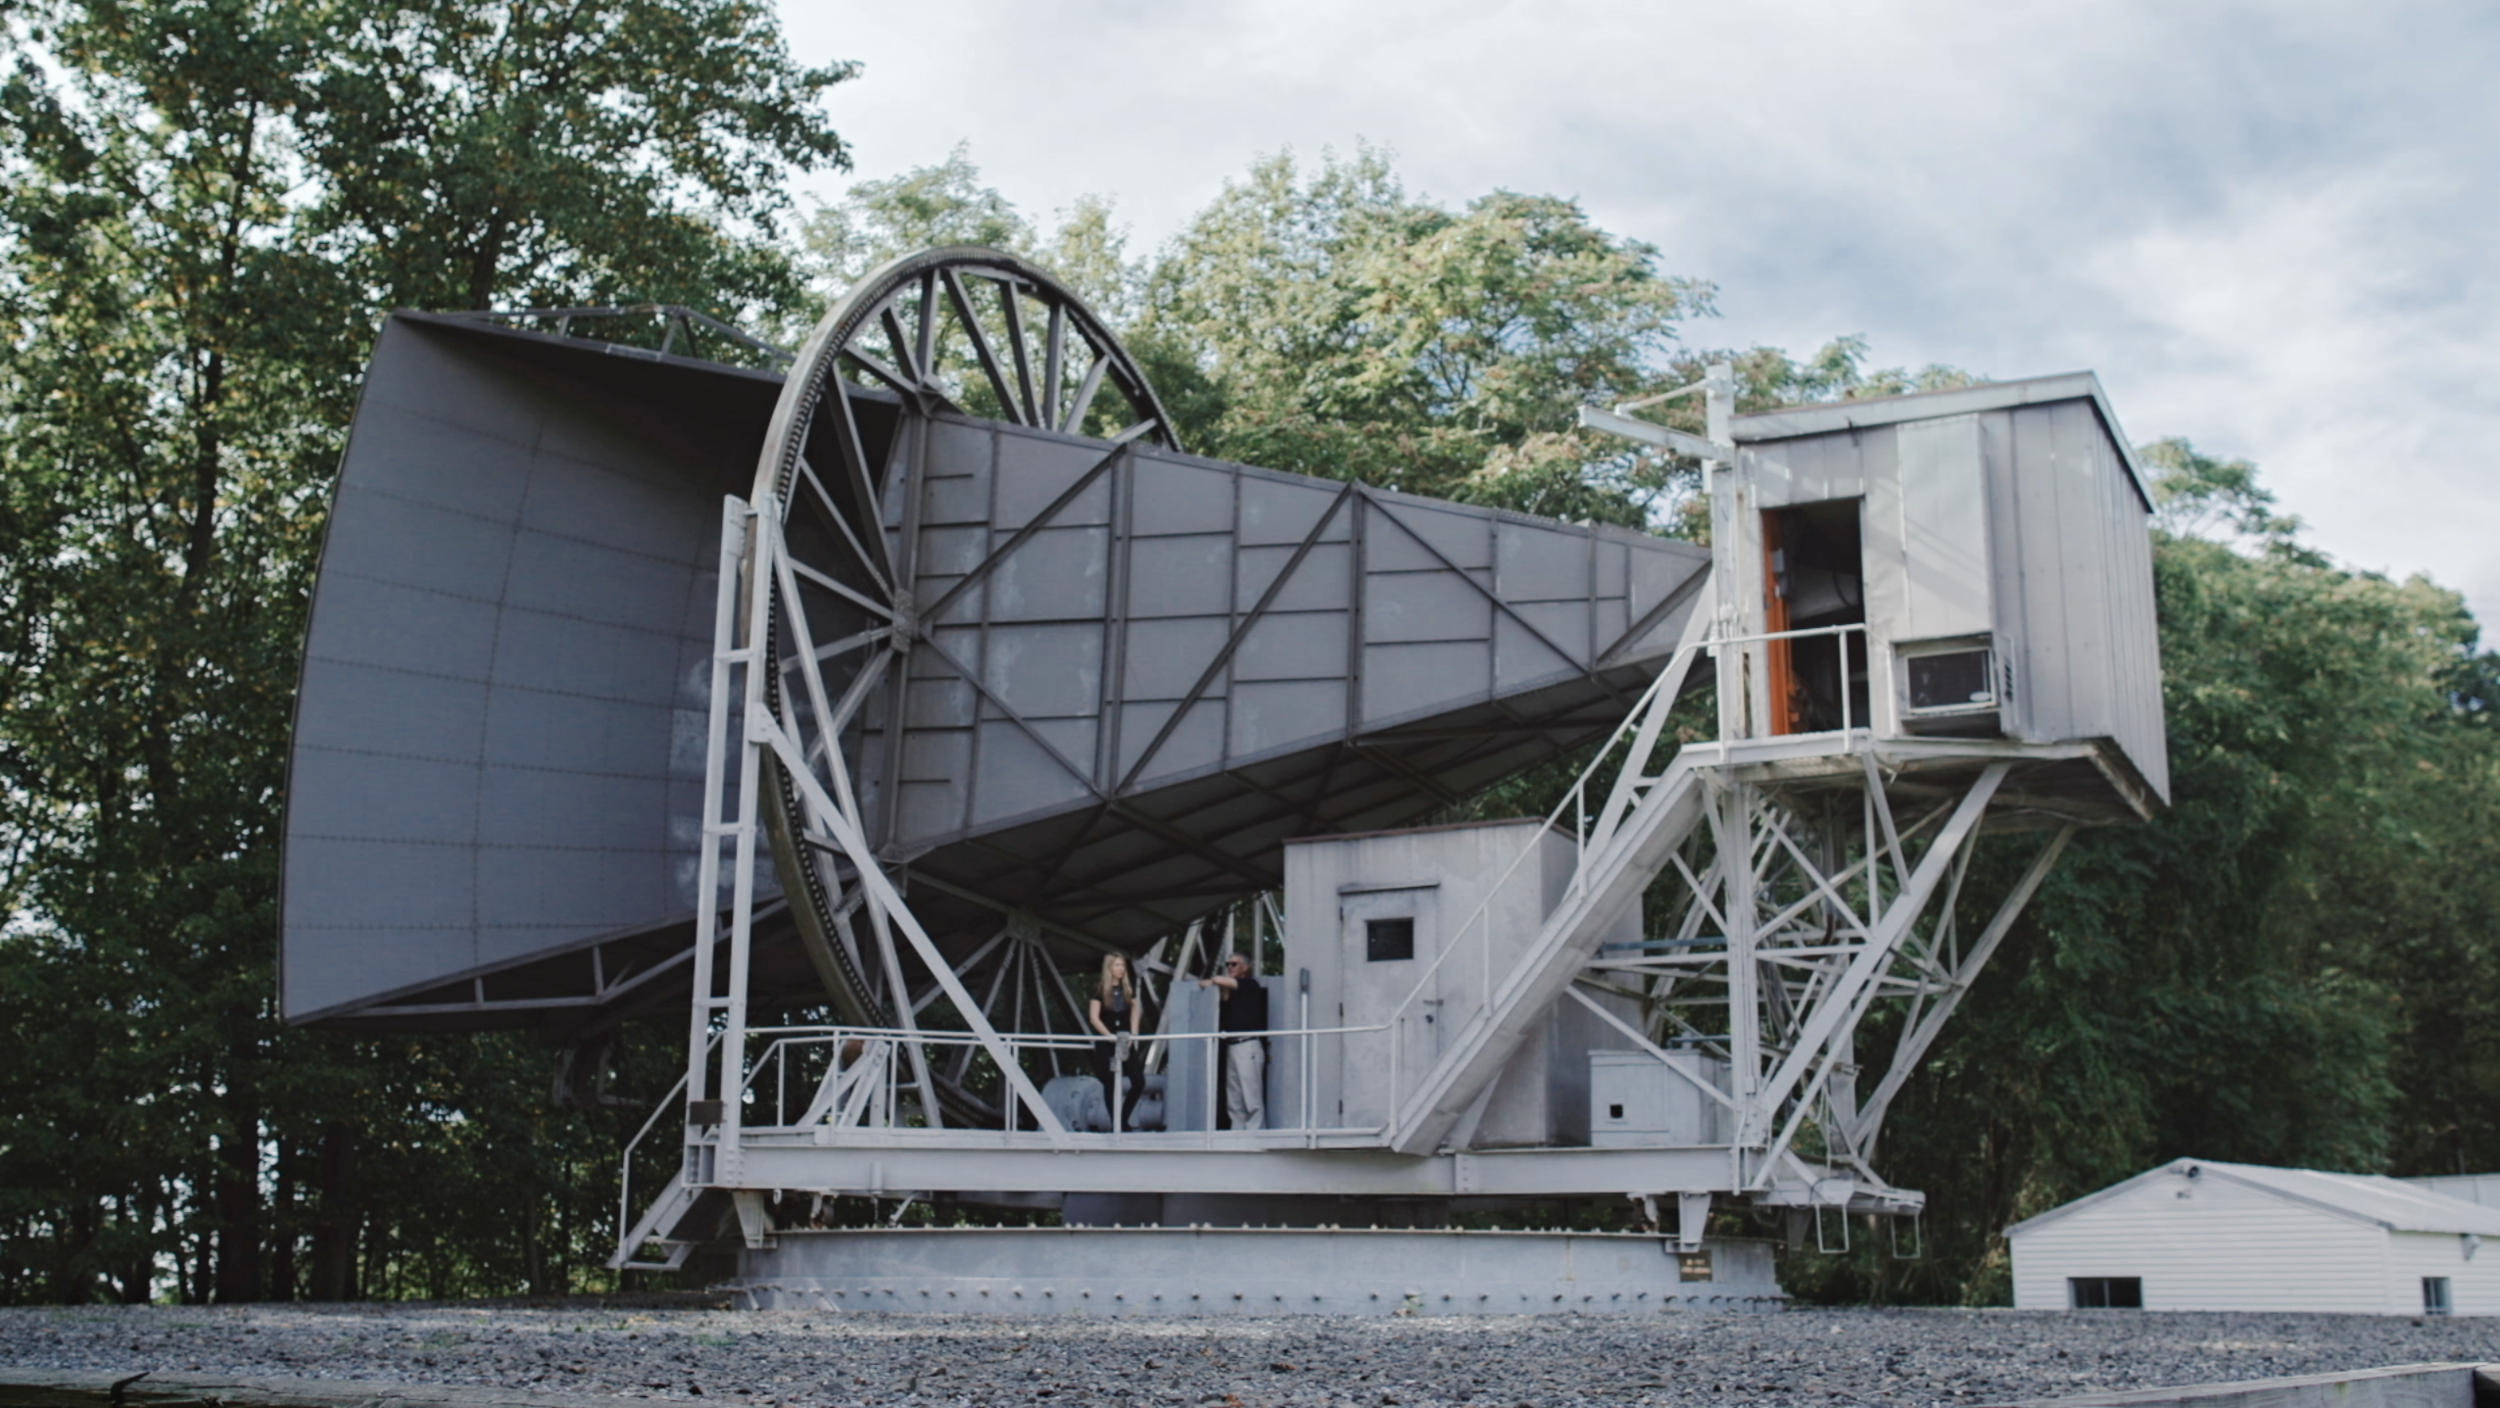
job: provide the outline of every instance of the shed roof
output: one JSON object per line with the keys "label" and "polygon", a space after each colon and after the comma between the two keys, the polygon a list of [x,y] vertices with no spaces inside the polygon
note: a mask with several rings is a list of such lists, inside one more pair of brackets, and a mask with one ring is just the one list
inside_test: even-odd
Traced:
{"label": "shed roof", "polygon": [[2089,370],[2009,381],[1987,382],[1944,390],[1790,406],[1735,417],[1730,433],[1737,443],[1763,443],[1846,430],[2002,410],[2020,406],[2088,398],[2127,469],[2139,498],[2149,513],[2152,506],[2149,481],[2117,419],[2096,374]]}
{"label": "shed roof", "polygon": [[2221,1179],[2347,1219],[2375,1224],[2390,1231],[2500,1236],[2500,1208],[2489,1208],[2388,1177],[2237,1164],[2183,1157],[2007,1228],[2007,1235],[2034,1229],[2111,1199],[2157,1178],[2174,1175]]}

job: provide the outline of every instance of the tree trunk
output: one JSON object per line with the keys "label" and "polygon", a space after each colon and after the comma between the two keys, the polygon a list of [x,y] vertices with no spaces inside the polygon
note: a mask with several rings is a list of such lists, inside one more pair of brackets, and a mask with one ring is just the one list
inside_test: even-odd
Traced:
{"label": "tree trunk", "polygon": [[217,1236],[214,1295],[219,1303],[243,1303],[264,1300],[259,1175],[259,1122],[253,1102],[236,1090],[232,1125],[219,1142],[215,1197]]}
{"label": "tree trunk", "polygon": [[134,1249],[125,1256],[115,1275],[120,1303],[127,1305],[148,1304],[153,1298],[154,1284],[158,1268],[155,1253],[146,1248],[147,1233],[154,1224],[154,1199],[146,1196],[133,1196],[124,1199],[120,1210]]}
{"label": "tree trunk", "polygon": [[354,1194],[353,1138],[345,1123],[334,1122],[325,1130],[321,1144],[320,1190],[313,1232],[309,1294],[314,1301],[343,1302],[357,1298],[356,1252],[359,1215]]}
{"label": "tree trunk", "polygon": [[98,1215],[94,1205],[82,1198],[72,1206],[66,1237],[55,1238],[56,1251],[52,1270],[50,1298],[57,1303],[83,1303],[93,1299],[95,1278],[89,1257],[97,1237]]}
{"label": "tree trunk", "polygon": [[288,1302],[298,1298],[298,1268],[299,1222],[296,1205],[303,1151],[299,1142],[281,1140],[278,1152],[269,1231],[269,1299]]}

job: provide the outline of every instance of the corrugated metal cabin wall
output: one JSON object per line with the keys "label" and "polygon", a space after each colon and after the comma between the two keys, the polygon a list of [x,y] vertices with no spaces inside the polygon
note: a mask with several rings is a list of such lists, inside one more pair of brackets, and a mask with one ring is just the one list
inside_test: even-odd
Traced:
{"label": "corrugated metal cabin wall", "polygon": [[[1298,989],[1302,972],[1310,974],[1311,1008],[1316,1025],[1342,1025],[1342,946],[1337,941],[1337,899],[1351,869],[1352,852],[1342,845],[1289,843],[1284,846],[1283,939],[1286,986]],[[1314,1045],[1307,1049],[1315,1109],[1328,1112],[1329,1118],[1317,1123],[1332,1124],[1342,1096],[1342,1061],[1335,1044],[1324,1050]],[[1286,1096],[1283,1107],[1290,1120],[1302,1120],[1304,1042],[1271,1043],[1271,1062],[1277,1067]]]}
{"label": "corrugated metal cabin wall", "polygon": [[2153,568],[2150,514],[2136,494],[2132,479],[2115,448],[2105,444],[2105,489],[2110,502],[2113,632],[2112,640],[2120,684],[2120,707],[2114,736],[2157,796],[2167,803],[2169,796],[2165,711],[2160,653],[2158,602]]}
{"label": "corrugated metal cabin wall", "polygon": [[1997,547],[2000,609],[2017,663],[2018,715],[2025,740],[2047,742],[2107,737],[2114,739],[2157,792],[2168,796],[2148,523],[2115,444],[2088,400],[2016,407],[1989,417],[1993,508],[2004,508]]}
{"label": "corrugated metal cabin wall", "polygon": [[2012,674],[2012,687],[2000,704],[2000,722],[2007,737],[2031,743],[2043,739],[2032,684],[2028,645],[2033,608],[2027,592],[2019,486],[2011,411],[1981,413],[1979,427],[1986,490],[1997,645],[2002,654],[1999,671]]}

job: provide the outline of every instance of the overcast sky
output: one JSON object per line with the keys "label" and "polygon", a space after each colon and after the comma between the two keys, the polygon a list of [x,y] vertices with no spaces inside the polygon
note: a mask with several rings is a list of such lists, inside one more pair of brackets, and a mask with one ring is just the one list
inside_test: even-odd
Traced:
{"label": "overcast sky", "polygon": [[1877,365],[1947,363],[1998,379],[2093,368],[2136,442],[2183,434],[2207,451],[2249,457],[2317,544],[2352,565],[2464,589],[2484,622],[2499,624],[2500,273],[2500,7],[2480,2],[2010,4],[2010,0],[1688,3],[1036,0],[781,1],[793,48],[803,60],[860,59],[864,76],[837,89],[830,108],[866,179],[941,161],[961,141],[998,190],[1041,218],[1088,192],[1113,198],[1138,251],[1160,242],[1261,153],[1373,144],[1392,150],[1410,190],[1454,205],[1495,188],[1574,196],[1603,227],[1659,246],[1666,270],[1716,282],[1722,316],[1687,332],[1701,346],[1779,345],[1801,355],[1838,333],[1866,334]]}

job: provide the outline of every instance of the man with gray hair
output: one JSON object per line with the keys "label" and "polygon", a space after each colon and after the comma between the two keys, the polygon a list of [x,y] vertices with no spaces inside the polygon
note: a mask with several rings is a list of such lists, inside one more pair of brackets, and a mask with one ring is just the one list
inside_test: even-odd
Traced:
{"label": "man with gray hair", "polygon": [[1241,953],[1226,953],[1220,974],[1199,980],[1200,987],[1216,986],[1224,991],[1220,1000],[1219,1040],[1222,1050],[1226,1112],[1232,1130],[1263,1129],[1267,1018],[1267,994]]}

